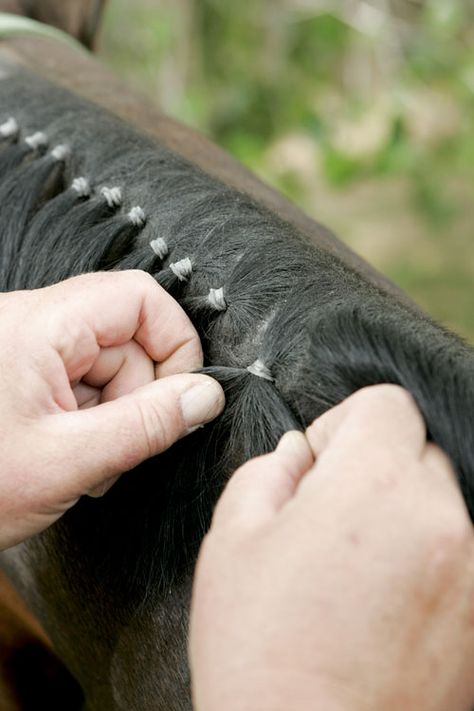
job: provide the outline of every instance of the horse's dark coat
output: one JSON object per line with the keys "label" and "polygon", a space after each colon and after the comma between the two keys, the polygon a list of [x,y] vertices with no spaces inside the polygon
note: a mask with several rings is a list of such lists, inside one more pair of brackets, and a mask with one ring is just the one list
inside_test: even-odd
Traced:
{"label": "horse's dark coat", "polygon": [[[0,82],[0,122],[13,115],[21,125],[20,143],[0,147],[0,289],[5,290],[40,287],[81,272],[102,269],[144,268],[177,298],[194,321],[204,344],[206,371],[219,379],[226,389],[228,404],[222,418],[126,476],[101,500],[83,500],[53,528],[22,548],[31,577],[27,584],[12,566],[11,572],[40,616],[55,645],[84,687],[91,709],[190,709],[185,646],[188,601],[193,564],[218,494],[231,472],[245,459],[271,449],[285,429],[305,427],[312,419],[362,386],[383,382],[399,383],[411,391],[422,411],[431,437],[449,453],[456,467],[466,501],[473,517],[474,437],[470,416],[474,395],[474,352],[465,342],[369,282],[332,255],[315,246],[286,223],[242,193],[224,185],[149,138],[140,135],[115,117],[23,70],[13,69],[9,78]],[[73,151],[65,164],[24,150],[21,138],[40,129],[48,135],[51,146],[67,142]],[[124,207],[119,211],[108,208],[98,188],[118,184],[124,192]],[[168,264],[190,256],[194,272],[187,283],[179,282]],[[85,175],[96,190],[89,199],[79,198],[70,187],[73,177]],[[221,312],[211,309],[206,298],[210,288],[224,287],[228,310]],[[274,383],[257,378],[245,369],[259,357],[270,369]],[[136,228],[125,216],[133,205],[141,205],[148,216],[145,228]],[[149,241],[162,236],[170,246],[170,255],[162,262],[149,247]]]}

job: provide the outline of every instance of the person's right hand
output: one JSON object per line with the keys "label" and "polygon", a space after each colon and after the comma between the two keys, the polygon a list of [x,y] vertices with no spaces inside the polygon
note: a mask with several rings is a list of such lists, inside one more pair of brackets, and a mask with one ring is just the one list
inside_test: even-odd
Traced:
{"label": "person's right hand", "polygon": [[427,443],[423,421],[410,396],[403,389],[385,384],[360,391],[314,422],[305,435],[293,432],[284,436],[275,452],[247,463],[231,479],[217,507],[210,532],[204,542],[197,567],[192,608],[190,654],[196,711],[323,711],[469,711],[474,700],[474,535],[449,459],[435,445]]}

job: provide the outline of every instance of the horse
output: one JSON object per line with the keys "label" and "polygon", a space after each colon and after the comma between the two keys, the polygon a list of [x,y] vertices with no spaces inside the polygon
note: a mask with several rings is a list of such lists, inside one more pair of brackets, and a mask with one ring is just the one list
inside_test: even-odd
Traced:
{"label": "horse", "polygon": [[441,446],[453,461],[470,516],[474,516],[474,438],[469,417],[474,395],[474,348],[423,313],[405,294],[318,224],[199,134],[162,115],[153,105],[118,82],[95,58],[64,35],[46,32],[43,25],[4,36],[0,46],[0,287],[3,291],[41,287],[80,273],[133,268],[147,271],[180,302],[200,334],[205,357],[204,372],[221,381],[228,401],[221,417],[123,476],[102,499],[84,498],[50,529],[1,554],[1,566],[41,624],[59,658],[79,684],[88,711],[140,710],[189,711],[192,707],[187,660],[187,626],[194,565],[216,501],[232,472],[247,459],[271,450],[285,430],[303,429],[316,417],[362,387],[389,381],[410,390],[424,416],[429,438]]}

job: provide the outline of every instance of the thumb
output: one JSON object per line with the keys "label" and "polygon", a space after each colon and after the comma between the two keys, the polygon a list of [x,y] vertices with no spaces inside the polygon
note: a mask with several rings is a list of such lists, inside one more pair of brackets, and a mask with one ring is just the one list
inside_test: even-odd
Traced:
{"label": "thumb", "polygon": [[48,416],[50,432],[56,442],[60,442],[62,466],[58,467],[63,481],[67,471],[71,494],[80,495],[90,490],[103,488],[105,482],[136,466],[144,460],[162,452],[187,433],[216,417],[223,409],[225,400],[223,391],[218,382],[207,376],[196,374],[180,374],[159,379],[117,399],[88,409]]}
{"label": "thumb", "polygon": [[312,467],[314,460],[310,446],[305,436],[299,431],[289,431],[283,436],[274,452],[250,460],[236,471],[227,485],[215,510],[211,530],[238,529],[247,530],[264,524],[276,516],[289,500],[294,496],[301,478]]}

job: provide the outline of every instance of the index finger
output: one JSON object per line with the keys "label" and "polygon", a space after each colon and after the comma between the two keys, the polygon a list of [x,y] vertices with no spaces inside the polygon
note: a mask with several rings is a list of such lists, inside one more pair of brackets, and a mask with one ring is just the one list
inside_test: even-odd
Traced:
{"label": "index finger", "polygon": [[202,366],[203,362],[202,350],[198,334],[184,310],[148,273],[137,270],[118,272],[103,272],[78,276],[49,288],[47,303],[54,303],[53,345],[60,354],[68,372],[77,371],[78,359],[84,358],[84,343],[92,334],[98,347],[108,347],[123,344],[133,339],[139,343],[150,357],[159,364],[157,369],[160,376],[193,370]]}

